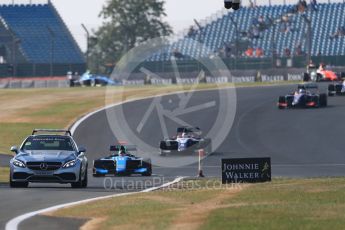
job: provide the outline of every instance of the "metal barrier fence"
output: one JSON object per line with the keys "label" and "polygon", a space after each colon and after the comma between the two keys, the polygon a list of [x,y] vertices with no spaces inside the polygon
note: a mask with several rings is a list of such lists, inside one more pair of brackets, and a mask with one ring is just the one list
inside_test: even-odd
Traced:
{"label": "metal barrier fence", "polygon": [[[229,72],[225,71],[220,71],[220,75],[205,74],[204,73],[201,79],[198,72],[190,72],[182,77],[177,79],[173,72],[171,73],[157,73],[161,78],[157,79],[156,77],[149,78],[145,73],[135,73],[131,74],[130,78],[122,81],[118,86],[133,85],[141,86],[146,84],[159,85],[184,84],[209,83],[212,84],[235,83],[258,82],[294,81],[298,81],[303,79],[305,69],[276,69],[256,70],[243,70],[231,71],[231,76],[227,76]],[[0,79],[0,89],[9,88],[56,88],[69,87],[69,83],[66,77],[45,77],[43,78],[6,78]],[[343,69],[339,69],[336,71],[344,71]]]}
{"label": "metal barrier fence", "polygon": [[56,76],[65,76],[67,72],[71,71],[73,72],[84,73],[86,70],[86,64],[55,64],[51,66],[50,64],[19,64],[15,65],[9,64],[0,64],[0,78],[9,77],[33,77]]}

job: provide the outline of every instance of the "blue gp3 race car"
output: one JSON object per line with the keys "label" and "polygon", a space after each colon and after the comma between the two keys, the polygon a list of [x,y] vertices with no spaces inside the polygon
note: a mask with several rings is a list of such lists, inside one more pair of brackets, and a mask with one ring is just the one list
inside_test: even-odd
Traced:
{"label": "blue gp3 race car", "polygon": [[129,176],[133,174],[138,174],[144,176],[152,176],[152,165],[150,159],[145,159],[132,155],[128,150],[135,151],[137,149],[133,146],[118,145],[114,146],[110,146],[110,152],[114,153],[106,157],[100,159],[94,160],[93,165],[93,177],[102,177],[107,175],[122,176]]}

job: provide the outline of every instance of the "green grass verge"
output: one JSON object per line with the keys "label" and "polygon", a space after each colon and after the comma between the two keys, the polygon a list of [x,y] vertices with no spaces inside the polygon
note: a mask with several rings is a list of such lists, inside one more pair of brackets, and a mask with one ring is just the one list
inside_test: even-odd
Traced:
{"label": "green grass verge", "polygon": [[[66,127],[78,117],[87,112],[104,105],[104,89],[48,89],[10,90],[0,90],[0,102],[2,117],[0,114],[0,124],[1,128],[0,133],[0,152],[10,154],[9,149],[11,145],[20,145],[24,138],[30,134],[34,128],[62,128]],[[90,93],[90,97],[86,96]]]}
{"label": "green grass verge", "polygon": [[345,178],[332,178],[334,179],[280,180],[275,180],[271,183],[255,185],[238,194],[235,199],[228,198],[224,203],[234,205],[234,207],[224,208],[217,209],[211,213],[208,219],[201,229],[227,229],[230,227],[233,229],[342,229],[345,223]]}
{"label": "green grass verge", "polygon": [[[241,190],[236,187],[223,188],[219,182],[206,180],[192,182],[197,184],[192,190],[190,186],[177,186],[170,190],[110,199],[64,209],[48,215],[82,218],[103,219],[97,225],[97,229],[111,229],[115,228],[128,229],[138,226],[150,229],[178,228],[183,229],[201,229],[205,230],[216,229],[342,229],[345,223],[345,178],[319,178],[317,179],[276,179],[271,183],[243,185]],[[213,183],[217,186],[205,188]]]}

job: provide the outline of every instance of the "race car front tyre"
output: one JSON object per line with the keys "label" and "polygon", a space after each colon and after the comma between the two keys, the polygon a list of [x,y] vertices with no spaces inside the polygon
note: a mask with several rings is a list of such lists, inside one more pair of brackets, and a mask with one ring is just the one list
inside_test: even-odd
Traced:
{"label": "race car front tyre", "polygon": [[142,176],[151,176],[152,174],[152,165],[151,164],[147,167],[147,171],[143,173],[142,172]]}
{"label": "race car front tyre", "polygon": [[152,167],[151,160],[149,159],[143,159],[143,165],[141,165],[147,169],[147,171],[143,173],[142,172],[142,176],[151,176],[152,174]]}

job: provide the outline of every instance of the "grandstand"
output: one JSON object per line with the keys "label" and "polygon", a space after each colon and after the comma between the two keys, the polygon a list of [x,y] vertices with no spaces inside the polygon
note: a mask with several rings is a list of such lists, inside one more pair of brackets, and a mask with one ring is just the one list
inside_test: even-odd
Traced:
{"label": "grandstand", "polygon": [[86,67],[85,58],[79,47],[62,19],[52,3],[49,0],[47,4],[25,4],[15,5],[17,4],[0,5],[0,76],[63,76],[69,71],[85,72]]}
{"label": "grandstand", "polygon": [[[305,66],[306,57],[309,52],[309,38],[311,42],[310,47],[310,55],[315,59],[322,60],[329,59],[335,65],[345,65],[345,61],[338,57],[345,56],[345,26],[343,34],[336,34],[339,29],[345,25],[345,3],[323,3],[313,7],[309,5],[303,10],[298,9],[295,5],[258,6],[254,8],[244,7],[240,10],[236,11],[230,11],[195,29],[195,33],[186,35],[170,45],[163,53],[154,55],[148,61],[168,61],[178,51],[181,55],[176,58],[181,61],[209,57],[213,55],[218,55],[224,58],[229,58],[246,59],[251,62],[255,59],[261,59],[262,62],[271,63],[273,56],[277,58],[296,58],[302,61],[298,67]],[[252,32],[253,26],[261,16],[265,25],[254,37]],[[247,56],[245,52],[248,47],[255,48],[261,48],[264,54],[258,58],[255,54]],[[189,39],[193,39],[204,44],[209,49],[194,49]],[[308,20],[311,24],[311,36],[308,35]],[[230,53],[223,52],[227,47]],[[286,54],[288,49],[291,55]]]}

